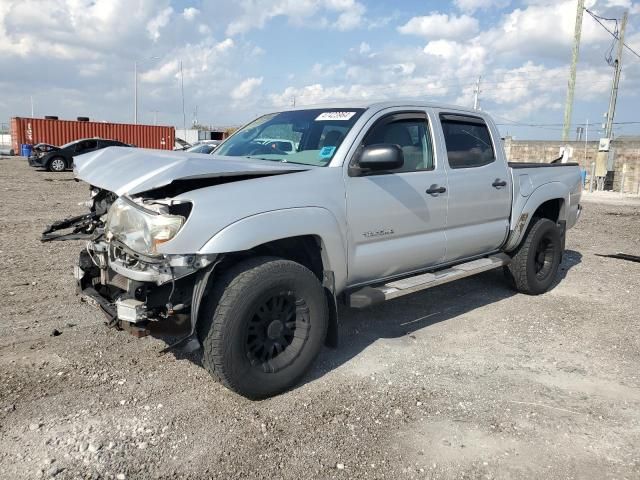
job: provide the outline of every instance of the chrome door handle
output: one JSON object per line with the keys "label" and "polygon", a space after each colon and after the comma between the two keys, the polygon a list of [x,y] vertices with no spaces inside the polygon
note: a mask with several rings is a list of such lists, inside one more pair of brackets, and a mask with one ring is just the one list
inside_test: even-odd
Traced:
{"label": "chrome door handle", "polygon": [[446,192],[446,188],[444,187],[439,187],[439,186],[435,184],[430,186],[430,188],[426,190],[426,193],[431,195],[435,195]]}
{"label": "chrome door handle", "polygon": [[492,185],[494,188],[498,188],[503,187],[507,185],[507,182],[504,180],[496,179],[492,184]]}

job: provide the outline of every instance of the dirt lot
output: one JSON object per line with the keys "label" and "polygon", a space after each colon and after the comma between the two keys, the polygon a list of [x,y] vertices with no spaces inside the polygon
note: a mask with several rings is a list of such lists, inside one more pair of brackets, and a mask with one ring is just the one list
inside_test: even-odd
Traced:
{"label": "dirt lot", "polygon": [[104,327],[102,314],[76,297],[71,269],[82,243],[40,244],[38,237],[46,223],[82,211],[88,193],[86,185],[72,181],[72,173],[52,174],[29,169],[22,158],[0,159],[0,288],[3,300],[0,311],[0,478],[288,478],[586,478],[640,478],[640,264],[599,257],[595,253],[640,253],[640,199],[609,194],[586,197],[583,219],[570,234],[558,286],[537,298],[512,293],[497,270],[364,311],[341,309],[340,348],[324,350],[314,369],[294,391],[262,402],[247,401],[214,383],[193,357],[158,354],[166,344],[157,338],[140,339]]}

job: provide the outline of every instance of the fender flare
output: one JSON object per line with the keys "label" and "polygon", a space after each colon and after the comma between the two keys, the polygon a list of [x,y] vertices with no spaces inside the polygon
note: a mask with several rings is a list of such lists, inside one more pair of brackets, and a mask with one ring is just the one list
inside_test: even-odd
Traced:
{"label": "fender flare", "polygon": [[324,270],[333,272],[336,292],[342,291],[346,285],[347,275],[346,243],[336,218],[329,210],[319,207],[300,207],[269,211],[243,218],[225,227],[208,240],[197,253],[202,254],[214,254],[235,252],[248,250],[265,243],[286,238],[307,235],[312,235],[319,239]]}
{"label": "fender flare", "polygon": [[510,227],[511,232],[504,247],[504,251],[511,251],[518,247],[524,238],[534,213],[542,204],[550,200],[560,199],[562,202],[560,209],[558,221],[561,222],[567,220],[567,209],[570,203],[570,192],[568,186],[560,182],[549,182],[538,187],[527,197],[518,215],[514,210],[514,215],[512,215]]}

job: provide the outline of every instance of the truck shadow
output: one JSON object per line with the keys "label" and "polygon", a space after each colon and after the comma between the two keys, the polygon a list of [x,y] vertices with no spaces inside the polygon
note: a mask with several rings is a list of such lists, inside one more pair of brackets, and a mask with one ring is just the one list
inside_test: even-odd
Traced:
{"label": "truck shadow", "polygon": [[[324,348],[311,369],[294,389],[319,378],[348,362],[376,341],[383,338],[388,339],[410,336],[415,332],[467,313],[477,308],[501,301],[519,294],[510,287],[501,270],[496,269],[387,302],[377,306],[361,310],[352,309],[343,305],[339,305],[339,343],[337,348]],[[578,251],[566,250],[556,278],[551,289],[555,288],[566,276],[570,269],[581,263],[582,256]],[[186,323],[163,331],[152,332],[152,336],[161,339],[169,345],[189,331]],[[178,350],[171,350],[176,359],[185,359],[201,366],[201,350],[189,353]]]}
{"label": "truck shadow", "polygon": [[[339,346],[335,349],[324,348],[313,368],[302,380],[301,385],[318,379],[349,361],[379,339],[391,339],[409,336],[418,331],[467,313],[477,308],[501,301],[519,294],[510,287],[501,270],[497,269],[393,300],[377,306],[362,310],[351,309],[345,306],[339,307]],[[578,251],[566,250],[552,289],[556,287],[566,276],[569,270],[580,263],[582,256]]]}

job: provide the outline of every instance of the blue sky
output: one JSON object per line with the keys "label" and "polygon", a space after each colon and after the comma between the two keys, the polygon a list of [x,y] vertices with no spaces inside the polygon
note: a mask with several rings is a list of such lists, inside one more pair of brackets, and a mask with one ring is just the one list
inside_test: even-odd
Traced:
{"label": "blue sky", "polygon": [[[263,113],[284,108],[294,102],[303,105],[359,99],[415,98],[471,106],[475,79],[482,75],[480,106],[494,115],[503,133],[522,138],[556,138],[560,136],[577,0],[456,0],[452,2],[405,0],[238,0],[234,2],[208,0],[0,0],[0,45],[4,45],[0,63],[0,122],[6,122],[11,116],[30,115],[30,97],[34,98],[35,116],[58,115],[62,118],[86,116],[99,120],[129,122],[133,120],[133,63],[139,63],[139,120],[182,126],[179,65],[183,65],[187,124],[197,118],[202,124],[237,125]],[[607,106],[613,69],[604,60],[613,38],[585,14],[572,129],[589,119],[594,139]],[[626,51],[616,121],[640,121],[640,59]],[[620,18],[625,8],[631,12],[626,42],[640,53],[640,3],[632,0],[586,0],[588,8],[605,17]],[[640,133],[640,124],[617,125],[618,135]]]}

